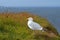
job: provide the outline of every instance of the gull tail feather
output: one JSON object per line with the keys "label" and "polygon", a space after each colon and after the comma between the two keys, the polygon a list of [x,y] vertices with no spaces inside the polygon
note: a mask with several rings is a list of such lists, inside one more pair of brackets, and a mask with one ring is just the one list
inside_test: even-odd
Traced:
{"label": "gull tail feather", "polygon": [[42,31],[47,32],[49,31],[45,28],[44,27]]}

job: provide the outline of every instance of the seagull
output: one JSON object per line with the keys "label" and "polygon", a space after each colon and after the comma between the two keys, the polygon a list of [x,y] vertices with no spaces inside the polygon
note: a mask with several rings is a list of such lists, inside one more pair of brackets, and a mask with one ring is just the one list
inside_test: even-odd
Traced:
{"label": "seagull", "polygon": [[37,23],[33,21],[33,18],[31,17],[28,18],[28,24],[27,22],[28,27],[32,30],[42,30],[40,31],[44,32],[43,27]]}

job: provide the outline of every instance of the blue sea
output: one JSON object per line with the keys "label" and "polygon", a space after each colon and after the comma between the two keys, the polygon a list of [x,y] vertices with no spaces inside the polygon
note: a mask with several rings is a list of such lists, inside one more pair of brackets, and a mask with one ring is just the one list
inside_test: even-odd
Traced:
{"label": "blue sea", "polygon": [[29,12],[35,14],[36,14],[45,18],[57,29],[60,34],[60,7],[0,7],[0,12],[8,12],[6,11],[13,12]]}

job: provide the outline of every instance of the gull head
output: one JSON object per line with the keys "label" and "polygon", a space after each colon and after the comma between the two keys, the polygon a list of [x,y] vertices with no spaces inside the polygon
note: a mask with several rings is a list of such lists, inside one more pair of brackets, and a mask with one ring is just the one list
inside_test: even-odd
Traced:
{"label": "gull head", "polygon": [[33,21],[33,18],[31,17],[28,18],[29,21]]}

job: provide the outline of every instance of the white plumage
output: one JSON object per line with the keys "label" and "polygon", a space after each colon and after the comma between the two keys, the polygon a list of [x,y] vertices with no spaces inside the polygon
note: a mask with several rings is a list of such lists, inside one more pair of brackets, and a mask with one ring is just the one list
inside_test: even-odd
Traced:
{"label": "white plumage", "polygon": [[29,28],[33,30],[43,30],[43,27],[38,24],[39,23],[34,22],[32,17],[29,17],[28,19],[28,23],[27,23]]}

